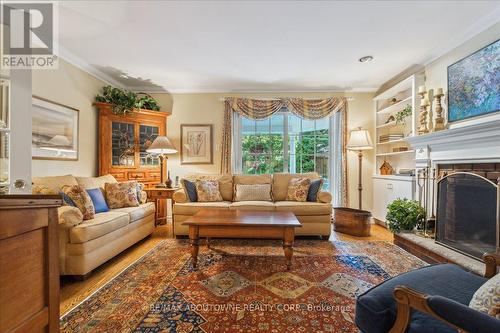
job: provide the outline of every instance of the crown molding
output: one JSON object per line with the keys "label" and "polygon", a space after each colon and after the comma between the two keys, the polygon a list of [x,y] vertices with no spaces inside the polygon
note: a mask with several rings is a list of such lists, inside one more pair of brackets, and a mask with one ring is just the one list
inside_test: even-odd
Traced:
{"label": "crown molding", "polygon": [[58,57],[62,59],[80,69],[98,79],[110,85],[124,89],[128,89],[127,87],[110,76],[71,52],[65,48],[61,45],[59,45],[59,52]]}

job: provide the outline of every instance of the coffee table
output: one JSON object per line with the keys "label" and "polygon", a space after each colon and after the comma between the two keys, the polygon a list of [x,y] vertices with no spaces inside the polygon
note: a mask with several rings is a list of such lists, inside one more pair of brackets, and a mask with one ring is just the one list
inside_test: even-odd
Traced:
{"label": "coffee table", "polygon": [[301,227],[301,224],[292,212],[286,212],[276,211],[272,212],[243,210],[211,209],[202,209],[191,217],[186,220],[183,224],[189,226],[189,236],[193,263],[193,267],[196,267],[199,248],[199,237],[207,237],[208,243],[210,238],[253,238],[276,239],[282,239],[287,269],[290,270],[293,251],[293,246],[295,234],[295,228]]}

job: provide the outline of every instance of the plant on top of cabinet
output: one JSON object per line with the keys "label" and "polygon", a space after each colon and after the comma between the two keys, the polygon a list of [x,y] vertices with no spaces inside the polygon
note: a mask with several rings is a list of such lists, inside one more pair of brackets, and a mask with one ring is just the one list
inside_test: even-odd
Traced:
{"label": "plant on top of cabinet", "polygon": [[123,115],[133,112],[133,109],[143,109],[159,111],[160,107],[155,99],[146,93],[139,93],[139,97],[137,93],[131,91],[113,87],[111,86],[104,86],[102,95],[97,95],[95,99],[98,102],[113,104],[112,110],[114,114]]}

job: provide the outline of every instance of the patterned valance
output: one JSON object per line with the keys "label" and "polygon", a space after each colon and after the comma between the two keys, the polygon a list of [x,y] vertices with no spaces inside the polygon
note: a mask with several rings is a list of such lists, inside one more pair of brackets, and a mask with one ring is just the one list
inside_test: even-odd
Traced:
{"label": "patterned valance", "polygon": [[227,98],[226,101],[230,110],[234,111],[247,118],[255,120],[260,120],[268,118],[285,107],[292,113],[304,119],[313,120],[320,119],[329,116],[347,106],[347,102],[346,98],[330,97],[332,98],[318,99],[288,98],[270,99]]}

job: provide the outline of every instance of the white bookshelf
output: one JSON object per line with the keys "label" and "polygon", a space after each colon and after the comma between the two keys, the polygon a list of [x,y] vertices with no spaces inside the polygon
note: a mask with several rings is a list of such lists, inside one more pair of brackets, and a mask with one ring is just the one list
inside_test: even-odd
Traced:
{"label": "white bookshelf", "polygon": [[[421,73],[410,76],[374,97],[375,132],[375,160],[373,178],[374,195],[372,216],[378,221],[385,222],[386,208],[389,203],[398,198],[414,199],[415,193],[415,176],[398,174],[401,169],[415,169],[415,151],[410,148],[407,138],[417,135],[420,98],[418,94],[418,87],[424,84],[424,75]],[[413,112],[402,122],[396,122],[396,114],[404,109],[409,104]],[[394,168],[394,175],[381,175],[379,170],[385,160]],[[403,134],[403,138],[392,138],[384,142],[379,141],[382,135],[399,135]],[[395,149],[403,147],[407,149],[402,151]]]}
{"label": "white bookshelf", "polygon": [[[374,97],[375,111],[375,150],[376,160],[374,174],[380,175],[379,167],[386,161],[393,167],[396,175],[400,169],[415,169],[415,164],[414,151],[410,149],[407,138],[416,135],[417,130],[419,103],[420,99],[418,95],[418,86],[423,85],[424,81],[423,74],[415,74],[401,81],[378,95]],[[397,113],[403,110],[408,105],[412,107],[412,114],[403,121],[398,123],[395,119]],[[381,143],[380,138],[384,135],[397,135],[400,134],[404,136],[400,138],[391,139]],[[396,148],[406,148],[406,151],[397,151]],[[396,99],[395,103],[391,99]]]}

